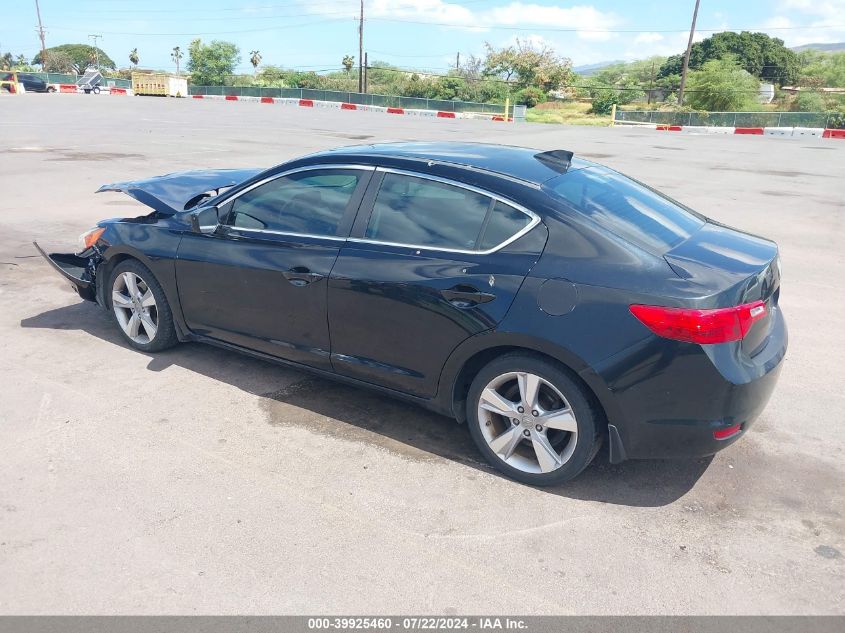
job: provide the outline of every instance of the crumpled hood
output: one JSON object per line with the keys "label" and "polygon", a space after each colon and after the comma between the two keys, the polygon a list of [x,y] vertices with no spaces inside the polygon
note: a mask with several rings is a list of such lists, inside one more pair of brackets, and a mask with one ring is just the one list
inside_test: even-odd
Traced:
{"label": "crumpled hood", "polygon": [[101,186],[96,192],[117,191],[125,193],[159,213],[169,215],[191,208],[203,199],[203,194],[220,190],[240,183],[265,170],[254,168],[252,169],[226,169],[179,172],[141,180],[121,182]]}

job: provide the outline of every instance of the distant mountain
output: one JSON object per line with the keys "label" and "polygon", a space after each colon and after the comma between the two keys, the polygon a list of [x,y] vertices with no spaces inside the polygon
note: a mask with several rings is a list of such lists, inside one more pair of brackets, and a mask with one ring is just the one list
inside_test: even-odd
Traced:
{"label": "distant mountain", "polygon": [[624,63],[622,60],[616,60],[614,61],[608,61],[592,64],[573,67],[573,71],[578,74],[584,76],[590,76],[595,74],[604,68],[617,64]]}
{"label": "distant mountain", "polygon": [[790,50],[797,52],[810,49],[829,52],[834,52],[845,51],[845,42],[840,42],[836,43],[813,43],[794,47]]}

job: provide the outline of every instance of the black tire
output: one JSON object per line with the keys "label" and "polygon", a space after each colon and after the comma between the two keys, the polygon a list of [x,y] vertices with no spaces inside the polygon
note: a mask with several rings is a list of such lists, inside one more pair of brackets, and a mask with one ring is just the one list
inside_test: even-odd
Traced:
{"label": "black tire", "polygon": [[[179,343],[173,319],[172,312],[163,289],[151,271],[139,261],[134,259],[127,259],[116,265],[108,279],[108,286],[103,290],[113,319],[121,336],[131,347],[144,352],[158,352],[172,347]],[[142,279],[152,293],[156,303],[157,319],[157,329],[153,338],[148,343],[139,343],[128,336],[118,320],[112,300],[112,292],[116,278],[126,272],[133,273]]]}
{"label": "black tire", "polygon": [[[475,377],[470,387],[467,400],[467,419],[471,436],[480,452],[491,465],[512,479],[531,485],[546,486],[558,484],[572,479],[582,472],[594,458],[601,444],[601,431],[604,427],[603,416],[593,397],[566,369],[540,356],[527,353],[514,352],[504,355],[485,366]],[[545,473],[526,472],[510,465],[491,449],[482,431],[478,413],[478,408],[481,392],[497,377],[512,372],[526,372],[537,375],[552,385],[564,397],[575,416],[577,427],[577,442],[568,460],[556,469]]]}
{"label": "black tire", "polygon": [[95,94],[99,94],[100,92],[100,88],[98,87],[94,87],[92,90],[93,93]]}

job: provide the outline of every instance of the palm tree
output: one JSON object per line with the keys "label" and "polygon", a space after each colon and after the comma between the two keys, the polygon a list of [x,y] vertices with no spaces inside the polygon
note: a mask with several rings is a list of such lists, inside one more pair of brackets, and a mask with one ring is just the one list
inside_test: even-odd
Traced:
{"label": "palm tree", "polygon": [[23,54],[19,54],[17,58],[17,62],[16,62],[18,66],[26,66],[28,62],[26,56]]}
{"label": "palm tree", "polygon": [[346,71],[348,76],[354,65],[354,56],[346,55],[342,59],[342,64]]}
{"label": "palm tree", "polygon": [[262,57],[259,50],[253,50],[250,54],[250,61],[254,68],[254,75],[257,74],[257,66],[260,64]]}
{"label": "palm tree", "polygon": [[173,48],[171,56],[176,64],[176,71],[177,75],[180,74],[180,61],[183,57],[183,54],[179,46]]}
{"label": "palm tree", "polygon": [[134,65],[136,69],[139,62],[139,57],[138,53],[137,48],[133,48],[131,52],[129,54],[129,58],[130,62]]}

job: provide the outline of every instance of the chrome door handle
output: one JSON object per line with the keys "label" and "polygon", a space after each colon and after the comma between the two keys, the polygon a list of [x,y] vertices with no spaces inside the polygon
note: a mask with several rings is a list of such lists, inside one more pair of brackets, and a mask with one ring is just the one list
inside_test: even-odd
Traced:
{"label": "chrome door handle", "polygon": [[489,302],[495,299],[495,295],[491,293],[483,292],[472,286],[464,285],[459,285],[449,289],[441,290],[440,294],[455,307],[462,308],[469,308],[481,304]]}

